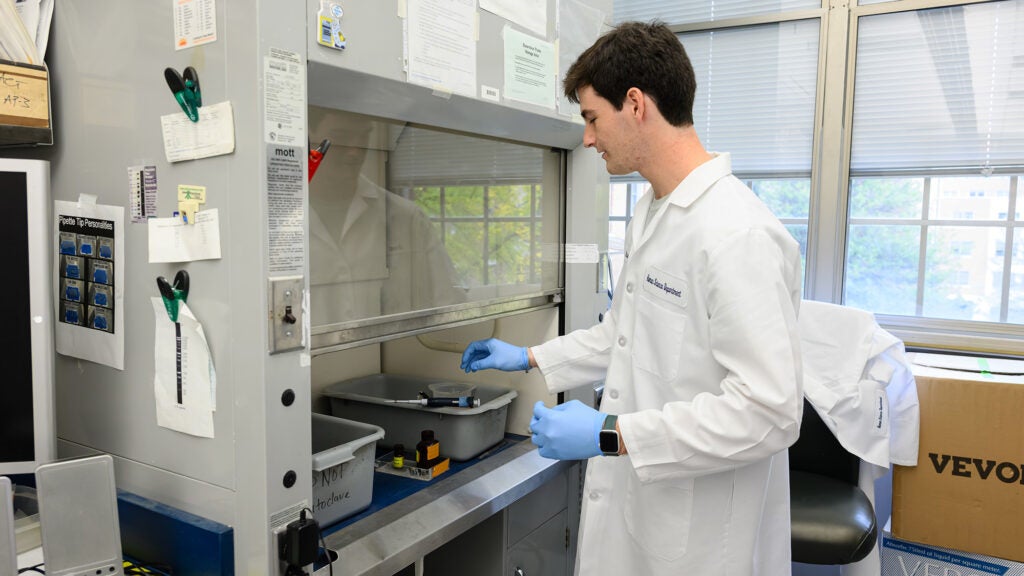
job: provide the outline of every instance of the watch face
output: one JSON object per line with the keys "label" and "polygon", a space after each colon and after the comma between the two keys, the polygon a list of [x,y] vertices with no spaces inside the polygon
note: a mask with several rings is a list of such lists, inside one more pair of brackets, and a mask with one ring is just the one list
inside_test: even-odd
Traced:
{"label": "watch face", "polygon": [[608,454],[617,454],[619,450],[619,436],[617,432],[613,430],[602,430],[599,434],[599,447],[602,452]]}

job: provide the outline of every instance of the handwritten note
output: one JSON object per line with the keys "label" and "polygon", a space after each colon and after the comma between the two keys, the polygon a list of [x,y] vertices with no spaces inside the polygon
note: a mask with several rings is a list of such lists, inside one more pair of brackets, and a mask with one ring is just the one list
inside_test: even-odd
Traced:
{"label": "handwritten note", "polygon": [[0,124],[45,128],[49,126],[49,107],[47,85],[47,74],[45,70],[21,66],[15,66],[0,64]]}

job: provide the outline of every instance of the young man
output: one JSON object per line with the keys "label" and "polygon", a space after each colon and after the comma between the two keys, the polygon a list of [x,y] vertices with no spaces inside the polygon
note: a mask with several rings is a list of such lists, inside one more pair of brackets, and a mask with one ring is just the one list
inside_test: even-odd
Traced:
{"label": "young man", "polygon": [[731,174],[729,155],[705,152],[691,123],[696,84],[692,67],[678,38],[663,24],[626,23],[597,40],[569,69],[564,85],[566,96],[579,102],[586,125],[583,143],[601,154],[611,174],[640,173],[652,186],[639,202],[626,234],[625,263],[610,310],[601,323],[526,350],[494,339],[471,343],[462,358],[466,372],[489,368],[516,370],[539,366],[552,393],[602,380],[606,383],[601,413],[575,400],[549,409],[538,402],[530,429],[543,457],[565,459],[595,458],[588,463],[576,571],[583,575],[786,575],[790,573],[790,533],[787,447],[798,437],[802,405],[801,366],[796,323],[801,279],[798,243],[749,189]]}

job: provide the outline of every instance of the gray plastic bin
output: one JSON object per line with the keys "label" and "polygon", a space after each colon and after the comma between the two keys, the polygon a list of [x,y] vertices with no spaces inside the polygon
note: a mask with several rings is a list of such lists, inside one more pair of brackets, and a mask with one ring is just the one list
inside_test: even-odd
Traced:
{"label": "gray plastic bin", "polygon": [[480,399],[481,405],[475,408],[459,408],[455,407],[433,408],[409,404],[392,404],[389,400],[416,399],[420,390],[429,394],[429,385],[446,380],[387,374],[378,374],[331,384],[322,393],[330,398],[332,415],[356,419],[381,426],[386,432],[388,444],[402,443],[408,451],[413,451],[421,438],[420,431],[427,429],[434,430],[436,439],[440,442],[440,455],[456,460],[469,460],[503,440],[509,405],[517,395],[516,391],[492,386],[477,385],[474,395]]}
{"label": "gray plastic bin", "polygon": [[373,476],[376,442],[384,436],[384,430],[377,426],[322,414],[312,413],[312,442],[313,502],[311,507],[317,521],[322,525],[333,523],[367,508],[372,501]]}

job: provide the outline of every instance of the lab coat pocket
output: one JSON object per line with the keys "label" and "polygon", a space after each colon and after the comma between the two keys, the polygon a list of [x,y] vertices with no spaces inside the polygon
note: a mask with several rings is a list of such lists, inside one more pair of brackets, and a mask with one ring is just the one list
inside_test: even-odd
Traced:
{"label": "lab coat pocket", "polygon": [[639,546],[647,553],[662,560],[676,561],[686,553],[692,513],[693,480],[674,480],[643,484],[632,478],[627,487],[625,514],[626,529]]}
{"label": "lab coat pocket", "polygon": [[663,381],[671,381],[677,377],[684,336],[686,316],[682,308],[663,304],[644,293],[638,299],[636,310],[636,318],[632,356],[635,367],[653,374]]}

